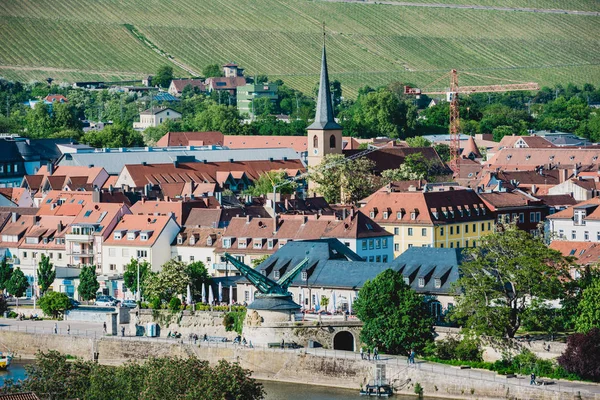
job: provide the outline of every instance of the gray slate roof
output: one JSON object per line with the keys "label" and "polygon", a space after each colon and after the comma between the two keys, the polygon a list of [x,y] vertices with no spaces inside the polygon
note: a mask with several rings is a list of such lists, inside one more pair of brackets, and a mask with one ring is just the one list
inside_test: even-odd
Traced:
{"label": "gray slate roof", "polygon": [[[257,271],[265,270],[265,275],[274,280],[274,271],[279,270],[281,276],[308,256],[309,261],[305,269],[308,273],[308,279],[304,282],[300,273],[290,286],[339,288],[359,290],[367,280],[373,279],[382,272],[390,268],[401,272],[413,289],[419,293],[438,294],[454,294],[451,285],[459,278],[459,266],[462,260],[462,249],[418,247],[412,247],[390,263],[382,263],[366,262],[336,239],[322,239],[306,241],[294,241],[287,244],[258,266]],[[435,288],[435,279],[439,279],[440,287]],[[419,278],[424,279],[424,285],[419,287]],[[248,282],[243,278],[239,283]]]}
{"label": "gray slate roof", "polygon": [[335,122],[328,75],[325,46],[323,45],[321,70],[318,97],[316,107],[315,121],[306,129],[323,130],[342,130],[341,126]]}
{"label": "gray slate roof", "polygon": [[102,167],[111,175],[118,175],[126,164],[140,164],[144,162],[151,164],[171,163],[178,160],[177,157],[191,157],[185,162],[207,160],[207,162],[225,162],[231,159],[238,161],[268,160],[272,158],[277,161],[285,158],[292,160],[300,158],[297,152],[290,148],[242,149],[209,149],[191,146],[181,146],[168,148],[151,148],[150,152],[142,148],[132,148],[120,150],[116,149],[105,149],[110,151],[103,152],[99,151],[92,152],[88,151],[77,152],[63,155],[57,163],[58,166],[89,166]]}

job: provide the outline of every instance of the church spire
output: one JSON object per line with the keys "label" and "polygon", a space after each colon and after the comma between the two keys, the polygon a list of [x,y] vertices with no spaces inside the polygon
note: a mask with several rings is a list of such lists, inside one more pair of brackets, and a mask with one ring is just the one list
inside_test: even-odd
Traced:
{"label": "church spire", "polygon": [[325,30],[323,24],[323,44],[321,70],[318,97],[316,107],[315,121],[306,129],[313,130],[340,130],[342,127],[335,122],[334,117],[330,86],[327,67],[325,43]]}

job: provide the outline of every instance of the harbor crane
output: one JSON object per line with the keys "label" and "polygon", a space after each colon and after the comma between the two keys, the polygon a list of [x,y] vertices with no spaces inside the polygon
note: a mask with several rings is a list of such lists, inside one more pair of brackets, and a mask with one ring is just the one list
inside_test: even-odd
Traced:
{"label": "harbor crane", "polygon": [[[414,88],[409,86],[405,86],[404,95],[413,95],[419,98],[421,94],[431,95],[446,95],[446,99],[450,104],[450,117],[449,122],[450,144],[450,167],[456,175],[458,174],[460,166],[459,160],[460,154],[460,127],[459,104],[459,94],[465,94],[515,91],[524,91],[539,90],[539,84],[532,82],[521,82],[510,80],[515,83],[478,86],[459,86],[458,79],[458,73],[456,69],[452,69],[451,71],[423,88]],[[438,82],[450,78],[450,87],[444,90],[435,89],[435,86]],[[461,72],[461,74],[473,76],[488,79],[502,79],[465,72]]]}

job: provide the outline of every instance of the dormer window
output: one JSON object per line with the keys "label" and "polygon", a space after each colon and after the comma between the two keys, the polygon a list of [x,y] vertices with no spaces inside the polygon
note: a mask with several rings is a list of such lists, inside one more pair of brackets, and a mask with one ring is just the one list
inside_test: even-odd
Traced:
{"label": "dormer window", "polygon": [[280,272],[279,270],[275,270],[273,274],[275,280],[276,278],[276,280],[280,279]]}
{"label": "dormer window", "polygon": [[400,210],[398,213],[397,211],[396,218],[400,220],[401,218],[402,220],[402,213]]}
{"label": "dormer window", "polygon": [[388,219],[389,217],[389,213],[386,211],[384,211],[383,214],[383,219]]}
{"label": "dormer window", "polygon": [[404,282],[406,285],[410,285],[410,281],[409,277],[403,277]]}
{"label": "dormer window", "polygon": [[207,246],[212,246],[213,244],[213,240],[212,235],[209,235],[207,238]]}
{"label": "dormer window", "polygon": [[113,235],[113,238],[116,240],[121,240],[122,238],[122,232],[120,231],[115,231]]}
{"label": "dormer window", "polygon": [[232,243],[232,239],[230,238],[223,238],[223,247],[226,248],[230,248]]}
{"label": "dormer window", "polygon": [[412,213],[411,211],[411,220],[416,220],[417,212],[413,211]]}
{"label": "dormer window", "polygon": [[375,213],[374,211],[370,211],[370,215],[369,213],[370,218],[375,218]]}
{"label": "dormer window", "polygon": [[139,231],[128,231],[127,234],[127,240],[135,240],[137,236],[138,232]]}
{"label": "dormer window", "polygon": [[425,279],[421,277],[419,278],[418,279],[418,287],[423,288],[425,285]]}
{"label": "dormer window", "polygon": [[441,279],[437,278],[434,281],[434,286],[436,289],[440,289],[441,287]]}
{"label": "dormer window", "polygon": [[43,244],[48,244],[48,239],[49,238],[45,237],[43,239]]}
{"label": "dormer window", "polygon": [[307,281],[308,277],[308,272],[306,271],[302,271],[301,274],[301,278],[303,281]]}
{"label": "dormer window", "polygon": [[195,245],[196,239],[194,234],[192,234],[191,236],[190,234],[189,243],[191,245]]}
{"label": "dormer window", "polygon": [[263,240],[261,239],[255,239],[253,244],[253,248],[256,249],[262,249],[263,244]]}
{"label": "dormer window", "polygon": [[140,240],[143,241],[147,241],[148,239],[148,234],[146,233],[142,233],[140,236]]}
{"label": "dormer window", "polygon": [[286,243],[287,245],[287,239],[283,239],[279,241],[279,248],[283,247]]}
{"label": "dormer window", "polygon": [[180,245],[183,243],[183,237],[180,235],[178,235],[177,238],[177,244]]}
{"label": "dormer window", "polygon": [[433,211],[432,213],[435,219],[438,219],[439,217],[439,213],[437,211]]}
{"label": "dormer window", "polygon": [[240,238],[238,242],[238,248],[243,249],[245,249],[247,246],[247,238]]}
{"label": "dormer window", "polygon": [[274,240],[272,239],[268,239],[267,244],[267,248],[269,249],[273,249],[274,245]]}

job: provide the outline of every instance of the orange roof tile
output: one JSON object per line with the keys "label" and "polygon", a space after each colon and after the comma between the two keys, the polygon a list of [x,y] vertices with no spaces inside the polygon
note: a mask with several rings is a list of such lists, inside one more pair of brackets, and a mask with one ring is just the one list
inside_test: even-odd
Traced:
{"label": "orange roof tile", "polygon": [[[153,246],[153,245],[164,229],[172,218],[170,216],[154,215],[131,215],[124,215],[113,230],[113,235],[111,235],[104,241],[105,245],[149,247]],[[149,240],[142,241],[139,232],[152,231],[148,239]],[[127,231],[136,231],[137,233],[135,239],[131,240],[127,239]],[[114,239],[114,232],[123,232],[122,239]]]}

